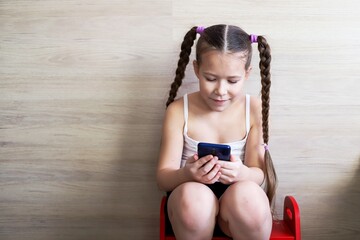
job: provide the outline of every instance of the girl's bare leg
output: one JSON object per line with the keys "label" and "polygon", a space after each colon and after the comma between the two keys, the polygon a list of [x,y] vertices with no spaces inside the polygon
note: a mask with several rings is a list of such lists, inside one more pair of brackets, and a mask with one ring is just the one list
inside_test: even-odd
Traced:
{"label": "girl's bare leg", "polygon": [[171,194],[168,200],[168,213],[171,224],[177,240],[210,240],[212,237],[215,225],[219,207],[217,198],[209,188],[203,184],[195,182],[188,182],[177,187]]}
{"label": "girl's bare leg", "polygon": [[269,240],[272,228],[272,216],[270,206],[266,195],[262,188],[255,183],[250,181],[243,181],[235,183],[229,187],[220,199],[220,211],[218,221],[221,228],[224,232],[235,240]]}

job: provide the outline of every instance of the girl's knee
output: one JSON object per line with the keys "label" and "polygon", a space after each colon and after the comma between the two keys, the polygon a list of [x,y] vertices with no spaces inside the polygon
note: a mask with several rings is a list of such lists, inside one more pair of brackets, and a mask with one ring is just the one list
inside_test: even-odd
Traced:
{"label": "girl's knee", "polygon": [[215,223],[215,219],[218,212],[218,206],[217,199],[210,189],[206,186],[202,184],[193,182],[189,182],[181,185],[174,190],[170,196],[168,202],[168,210],[170,221],[174,224],[180,224],[185,228],[191,231],[195,231],[204,228],[206,228],[208,224],[212,222]]}
{"label": "girl's knee", "polygon": [[182,184],[175,189],[169,197],[169,201],[174,203],[181,208],[187,209],[200,206],[206,207],[207,206],[213,206],[217,200],[215,196],[211,190],[205,185],[200,183],[194,182],[189,182]]}
{"label": "girl's knee", "polygon": [[266,222],[271,221],[271,212],[270,207],[267,196],[261,187],[255,183],[250,181],[246,181],[242,182],[239,182],[232,185],[227,189],[223,196],[221,200],[220,207],[220,215],[225,221],[230,222],[236,222],[237,224],[241,224],[248,229],[257,230],[261,229]]}
{"label": "girl's knee", "polygon": [[224,194],[221,200],[223,202],[225,202],[233,204],[240,204],[244,207],[258,206],[262,206],[269,207],[269,204],[268,199],[265,193],[261,187],[255,183],[251,181],[242,181],[234,184],[229,187]]}

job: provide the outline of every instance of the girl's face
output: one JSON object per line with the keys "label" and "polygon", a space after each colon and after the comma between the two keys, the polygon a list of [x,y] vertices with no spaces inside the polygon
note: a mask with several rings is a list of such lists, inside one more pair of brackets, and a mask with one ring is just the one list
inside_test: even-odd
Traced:
{"label": "girl's face", "polygon": [[245,80],[247,80],[252,67],[247,70],[245,68],[245,59],[244,53],[240,52],[236,53],[226,53],[216,50],[210,50],[201,55],[201,64],[199,65],[197,61],[194,61],[194,70],[199,80],[200,95],[211,110],[220,112],[226,110],[230,105],[238,100],[242,95],[242,88]]}

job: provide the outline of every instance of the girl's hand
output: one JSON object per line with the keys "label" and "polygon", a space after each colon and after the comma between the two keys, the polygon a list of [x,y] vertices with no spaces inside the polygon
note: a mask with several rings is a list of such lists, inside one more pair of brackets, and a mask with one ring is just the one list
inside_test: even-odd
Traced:
{"label": "girl's hand", "polygon": [[208,155],[199,159],[198,155],[196,153],[195,155],[187,160],[185,165],[184,167],[186,171],[190,176],[192,180],[206,184],[212,184],[218,181],[221,175],[222,174],[218,171],[220,170],[220,166],[218,163],[218,158],[211,155]]}
{"label": "girl's hand", "polygon": [[231,184],[237,182],[241,180],[245,180],[247,177],[247,173],[246,168],[243,164],[241,160],[236,160],[234,156],[232,154],[230,157],[230,161],[220,161],[217,163],[221,165],[221,167],[220,171],[221,175],[219,181],[224,184]]}

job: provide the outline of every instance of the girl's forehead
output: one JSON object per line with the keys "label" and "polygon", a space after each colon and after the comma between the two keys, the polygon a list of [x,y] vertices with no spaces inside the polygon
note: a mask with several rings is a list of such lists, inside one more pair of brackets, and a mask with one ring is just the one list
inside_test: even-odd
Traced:
{"label": "girl's forehead", "polygon": [[213,69],[215,70],[219,68],[223,69],[232,70],[238,70],[243,69],[245,68],[246,60],[246,54],[243,52],[237,52],[233,53],[229,52],[224,52],[217,50],[211,50],[206,52],[201,55],[201,67],[209,70]]}

